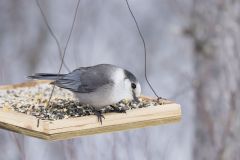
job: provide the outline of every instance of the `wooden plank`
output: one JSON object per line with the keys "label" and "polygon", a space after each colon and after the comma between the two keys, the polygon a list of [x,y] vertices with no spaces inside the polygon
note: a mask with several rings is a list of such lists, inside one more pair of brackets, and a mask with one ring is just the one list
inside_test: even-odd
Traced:
{"label": "wooden plank", "polygon": [[[113,119],[112,121],[108,120],[106,123],[104,120],[103,125],[102,125],[94,123],[87,125],[88,124],[77,126],[78,125],[74,126],[77,128],[71,127],[64,128],[58,132],[53,132],[53,134],[50,134],[49,140],[62,140],[74,137],[82,136],[87,135],[92,135],[102,133],[106,133],[118,131],[140,128],[149,126],[153,126],[163,124],[171,123],[179,121],[181,118],[181,110],[179,105],[175,104],[167,107],[161,107],[165,109],[159,110],[158,111],[160,112],[155,113],[155,116],[151,115],[146,116],[147,114],[144,116],[148,117],[147,119],[143,118],[144,119],[138,118],[142,116],[136,117],[128,118],[120,120],[118,119]],[[117,115],[115,114],[111,116],[119,116],[119,114]],[[139,110],[142,110],[140,109],[136,109],[136,112]],[[134,115],[135,111],[132,111]],[[67,132],[62,132],[64,130]],[[147,111],[148,109],[144,110]],[[50,131],[51,133],[51,128]]]}
{"label": "wooden plank", "polygon": [[[36,127],[36,123],[32,123],[31,119],[29,120],[31,116],[25,115],[29,118],[20,117],[14,118],[24,122],[22,126],[22,123],[17,124],[8,119],[4,122],[0,121],[0,127],[6,129],[19,133],[38,138],[49,140],[60,140],[72,138],[80,136],[89,135],[119,131],[157,125],[171,123],[180,120],[181,116],[181,110],[179,104],[170,104],[162,106],[156,107],[152,107],[130,110],[126,114],[114,113],[110,113],[105,115],[106,119],[104,120],[102,125],[97,121],[95,116],[90,116],[75,118],[52,121],[43,120],[39,128]],[[45,124],[45,127],[41,126]],[[45,129],[38,129],[43,128]]]}
{"label": "wooden plank", "polygon": [[49,134],[52,134],[64,132],[78,130],[82,130],[106,127],[111,126],[122,124],[129,124],[137,122],[141,122],[150,121],[154,119],[161,119],[164,121],[166,117],[167,121],[170,117],[180,117],[181,113],[180,110],[180,106],[176,104],[167,104],[169,105],[162,106],[158,106],[143,108],[138,109],[128,110],[126,114],[122,113],[111,113],[105,114],[105,118],[103,121],[102,125],[98,122],[96,116],[88,116],[76,118],[65,119],[56,121],[52,121],[49,125]]}
{"label": "wooden plank", "polygon": [[0,122],[0,128],[4,129],[18,133],[25,135],[34,137],[46,140],[51,140],[49,134],[46,134],[46,133],[33,130],[32,130],[25,128],[20,127],[7,123]]}
{"label": "wooden plank", "polygon": [[48,132],[48,121],[44,120],[45,121],[41,120],[40,123],[39,127],[37,127],[38,119],[36,117],[29,115],[12,111],[7,111],[7,112],[2,109],[0,109],[0,122],[13,125],[17,127],[25,128],[29,130],[32,130],[42,132]]}
{"label": "wooden plank", "polygon": [[[90,135],[132,129],[145,127],[150,126],[175,122],[181,119],[181,108],[179,104],[173,103],[172,101],[164,100],[164,105],[156,106],[151,106],[146,108],[142,108],[130,110],[128,110],[126,114],[122,113],[109,113],[105,114],[105,118],[102,125],[98,122],[96,116],[88,116],[73,118],[52,121],[46,120],[40,120],[39,127],[37,127],[38,121],[36,117],[29,115],[12,111],[6,111],[0,108],[0,128],[6,129],[12,131],[26,135],[48,140],[60,140],[77,137],[78,136]],[[0,90],[13,89],[25,87],[33,87],[39,84],[45,83],[49,83],[49,81],[36,81],[13,85],[0,86]],[[148,97],[144,97],[145,99],[149,99]]]}

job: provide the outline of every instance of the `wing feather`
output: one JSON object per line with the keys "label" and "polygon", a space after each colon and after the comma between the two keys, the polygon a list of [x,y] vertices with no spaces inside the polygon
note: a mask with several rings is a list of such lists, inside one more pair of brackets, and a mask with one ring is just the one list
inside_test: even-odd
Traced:
{"label": "wing feather", "polygon": [[109,85],[113,84],[113,80],[112,82],[110,75],[109,77],[109,72],[103,69],[96,66],[97,67],[82,67],[78,69],[77,69],[70,73],[65,75],[59,79],[53,82],[53,84],[57,84],[55,85],[62,88],[68,89],[74,92],[82,93],[86,93],[93,92],[99,88],[104,86],[105,85]]}

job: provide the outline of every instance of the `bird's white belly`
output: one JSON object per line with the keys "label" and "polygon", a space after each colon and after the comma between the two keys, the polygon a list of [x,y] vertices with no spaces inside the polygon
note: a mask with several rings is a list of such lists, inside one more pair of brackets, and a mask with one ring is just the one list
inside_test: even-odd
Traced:
{"label": "bird's white belly", "polygon": [[[110,87],[106,86],[99,89],[93,92],[89,93],[75,93],[76,98],[83,104],[88,104],[95,107],[95,108],[99,109],[105,106],[109,105],[114,104],[124,99],[132,99],[132,95],[127,91],[123,88],[122,84],[117,84],[119,85],[112,86]],[[110,88],[112,89],[109,89]]]}

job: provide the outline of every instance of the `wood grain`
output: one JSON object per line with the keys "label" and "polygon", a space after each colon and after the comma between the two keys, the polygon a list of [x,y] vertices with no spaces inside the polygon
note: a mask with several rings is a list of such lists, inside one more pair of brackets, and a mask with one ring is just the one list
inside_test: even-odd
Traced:
{"label": "wood grain", "polygon": [[[144,108],[129,110],[125,113],[109,113],[105,114],[105,118],[102,125],[98,122],[96,116],[88,116],[51,121],[49,120],[40,120],[39,127],[36,126],[38,121],[36,117],[29,115],[12,111],[7,112],[0,108],[0,128],[6,129],[12,131],[26,135],[35,137],[47,140],[60,140],[72,138],[80,136],[90,135],[110,132],[126,130],[140,128],[150,126],[175,122],[181,120],[181,109],[180,105],[168,100],[165,100],[163,105],[156,106],[152,106]],[[0,86],[0,90],[10,89],[14,89],[20,87],[25,87],[30,88],[43,83],[49,83],[46,81],[33,82],[13,85]],[[147,99],[154,100],[147,97],[143,97]]]}

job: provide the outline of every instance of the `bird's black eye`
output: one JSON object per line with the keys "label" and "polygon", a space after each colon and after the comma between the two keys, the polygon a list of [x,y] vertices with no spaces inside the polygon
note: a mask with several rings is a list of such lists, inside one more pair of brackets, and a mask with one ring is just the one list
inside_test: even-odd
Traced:
{"label": "bird's black eye", "polygon": [[132,89],[136,89],[136,84],[135,83],[131,83],[131,85]]}

